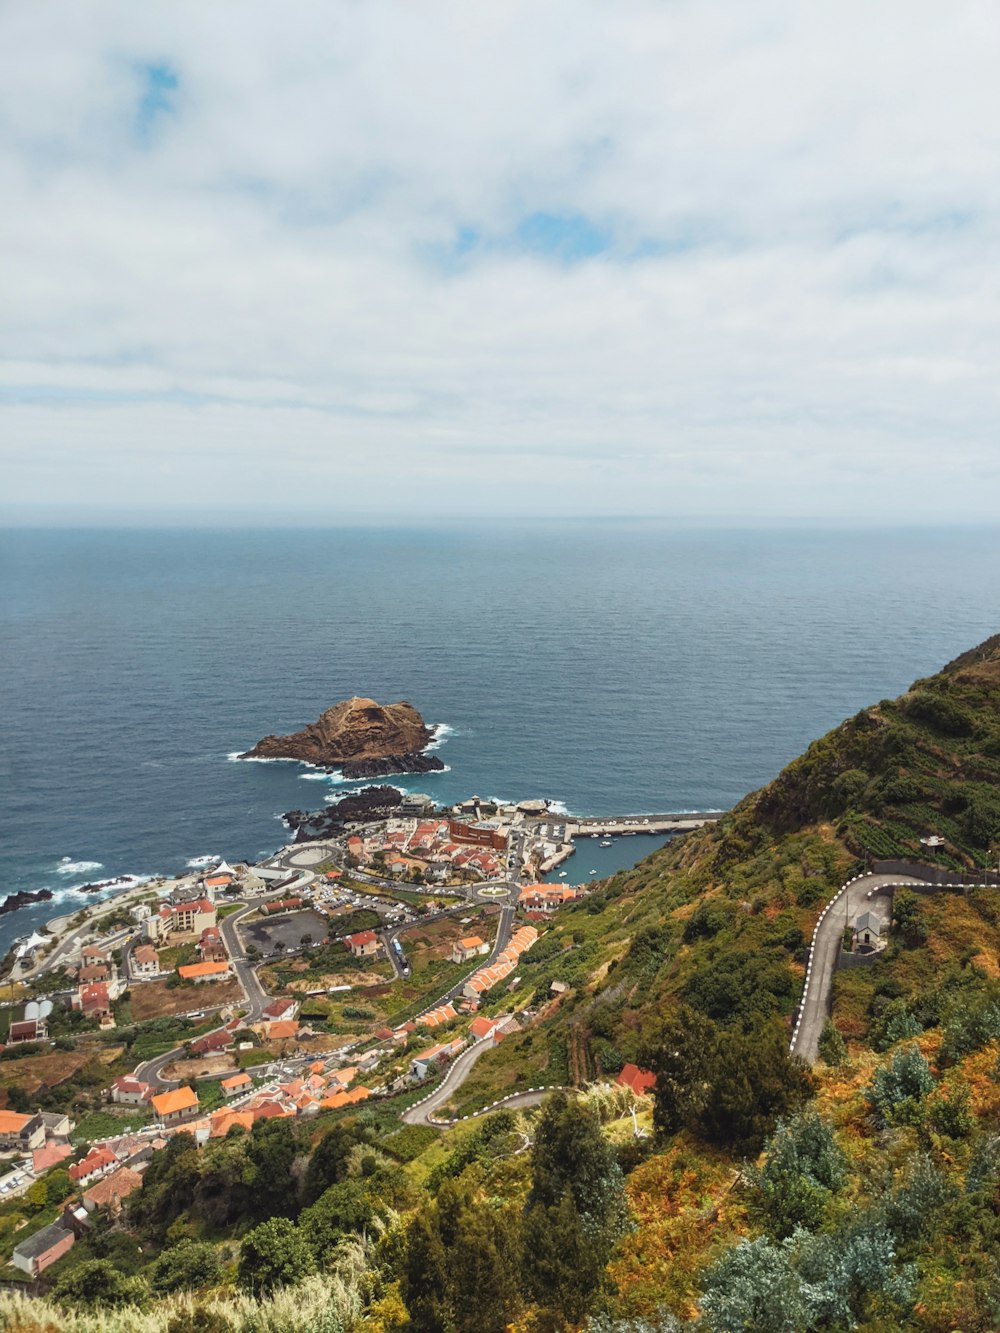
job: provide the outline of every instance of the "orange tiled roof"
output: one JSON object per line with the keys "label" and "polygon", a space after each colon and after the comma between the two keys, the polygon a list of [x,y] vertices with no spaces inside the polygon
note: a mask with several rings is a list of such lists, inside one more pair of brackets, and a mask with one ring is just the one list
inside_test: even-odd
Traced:
{"label": "orange tiled roof", "polygon": [[207,961],[198,963],[182,965],[177,968],[178,974],[184,979],[195,979],[201,977],[226,974],[229,972],[229,965],[225,962],[216,962]]}
{"label": "orange tiled roof", "polygon": [[191,1088],[184,1086],[154,1096],[151,1100],[156,1114],[160,1117],[186,1110],[196,1108],[199,1104],[198,1096]]}
{"label": "orange tiled roof", "polygon": [[7,1135],[18,1133],[28,1122],[31,1116],[6,1110],[0,1110],[0,1134]]}

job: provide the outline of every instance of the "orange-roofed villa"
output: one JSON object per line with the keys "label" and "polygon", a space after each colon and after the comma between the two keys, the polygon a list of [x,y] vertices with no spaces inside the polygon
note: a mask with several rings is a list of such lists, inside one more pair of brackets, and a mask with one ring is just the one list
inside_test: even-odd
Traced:
{"label": "orange-roofed villa", "polygon": [[197,1093],[189,1087],[184,1086],[177,1089],[154,1095],[151,1100],[155,1115],[167,1126],[180,1123],[198,1113],[200,1105]]}

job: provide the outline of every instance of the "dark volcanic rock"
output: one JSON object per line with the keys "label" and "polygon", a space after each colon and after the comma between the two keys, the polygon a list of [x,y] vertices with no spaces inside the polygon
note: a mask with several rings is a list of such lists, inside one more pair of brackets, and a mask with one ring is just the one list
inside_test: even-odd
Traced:
{"label": "dark volcanic rock", "polygon": [[0,905],[0,915],[7,914],[34,903],[48,901],[53,898],[53,892],[47,889],[42,889],[37,891],[19,891],[7,896]]}
{"label": "dark volcanic rock", "polygon": [[401,804],[402,796],[394,787],[374,786],[348,796],[318,812],[290,811],[283,816],[286,823],[296,831],[295,841],[300,842],[335,836],[348,823],[390,816]]}
{"label": "dark volcanic rock", "polygon": [[381,705],[372,699],[356,697],[327,709],[317,721],[290,735],[284,736],[267,735],[240,758],[290,758],[321,766],[339,767],[343,764],[386,759],[420,753],[434,737],[414,706],[405,701],[390,705]]}
{"label": "dark volcanic rock", "polygon": [[90,882],[77,886],[76,891],[82,893],[90,894],[95,893],[107,888],[122,884],[128,884],[132,882],[132,877],[126,875],[122,875],[104,881]]}
{"label": "dark volcanic rock", "polygon": [[373,759],[345,762],[339,768],[345,778],[355,779],[387,776],[399,773],[426,773],[443,770],[445,766],[440,758],[414,752],[409,754],[387,756],[381,759]]}

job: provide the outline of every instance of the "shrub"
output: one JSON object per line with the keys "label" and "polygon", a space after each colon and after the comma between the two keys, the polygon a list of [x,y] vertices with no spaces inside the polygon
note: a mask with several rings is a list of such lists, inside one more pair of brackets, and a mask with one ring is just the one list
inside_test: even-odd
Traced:
{"label": "shrub", "polygon": [[896,1052],[889,1064],[878,1069],[865,1094],[879,1122],[885,1126],[917,1123],[922,1112],[922,1101],[934,1087],[934,1079],[927,1061],[915,1045],[909,1045]]}
{"label": "shrub", "polygon": [[825,1023],[818,1044],[818,1054],[829,1066],[838,1067],[846,1061],[847,1055],[846,1045],[840,1033],[832,1021],[828,1019]]}
{"label": "shrub", "polygon": [[814,1111],[808,1110],[786,1121],[781,1121],[765,1146],[765,1160],[761,1168],[749,1168],[744,1177],[750,1188],[750,1209],[760,1217],[769,1233],[778,1239],[791,1235],[799,1226],[811,1230],[821,1225],[829,1201],[846,1181],[846,1159],[834,1140],[831,1130]]}

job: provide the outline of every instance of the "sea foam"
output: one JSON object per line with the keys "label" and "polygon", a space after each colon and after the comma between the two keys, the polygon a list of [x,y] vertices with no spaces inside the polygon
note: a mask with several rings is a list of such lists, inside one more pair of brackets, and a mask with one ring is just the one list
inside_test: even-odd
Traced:
{"label": "sea foam", "polygon": [[446,723],[431,724],[430,728],[433,733],[433,739],[429,742],[425,748],[429,752],[437,749],[447,742],[450,737],[456,734],[456,729]]}
{"label": "sea foam", "polygon": [[62,860],[56,868],[56,873],[63,875],[77,875],[86,874],[103,868],[103,863],[83,860],[79,861]]}

